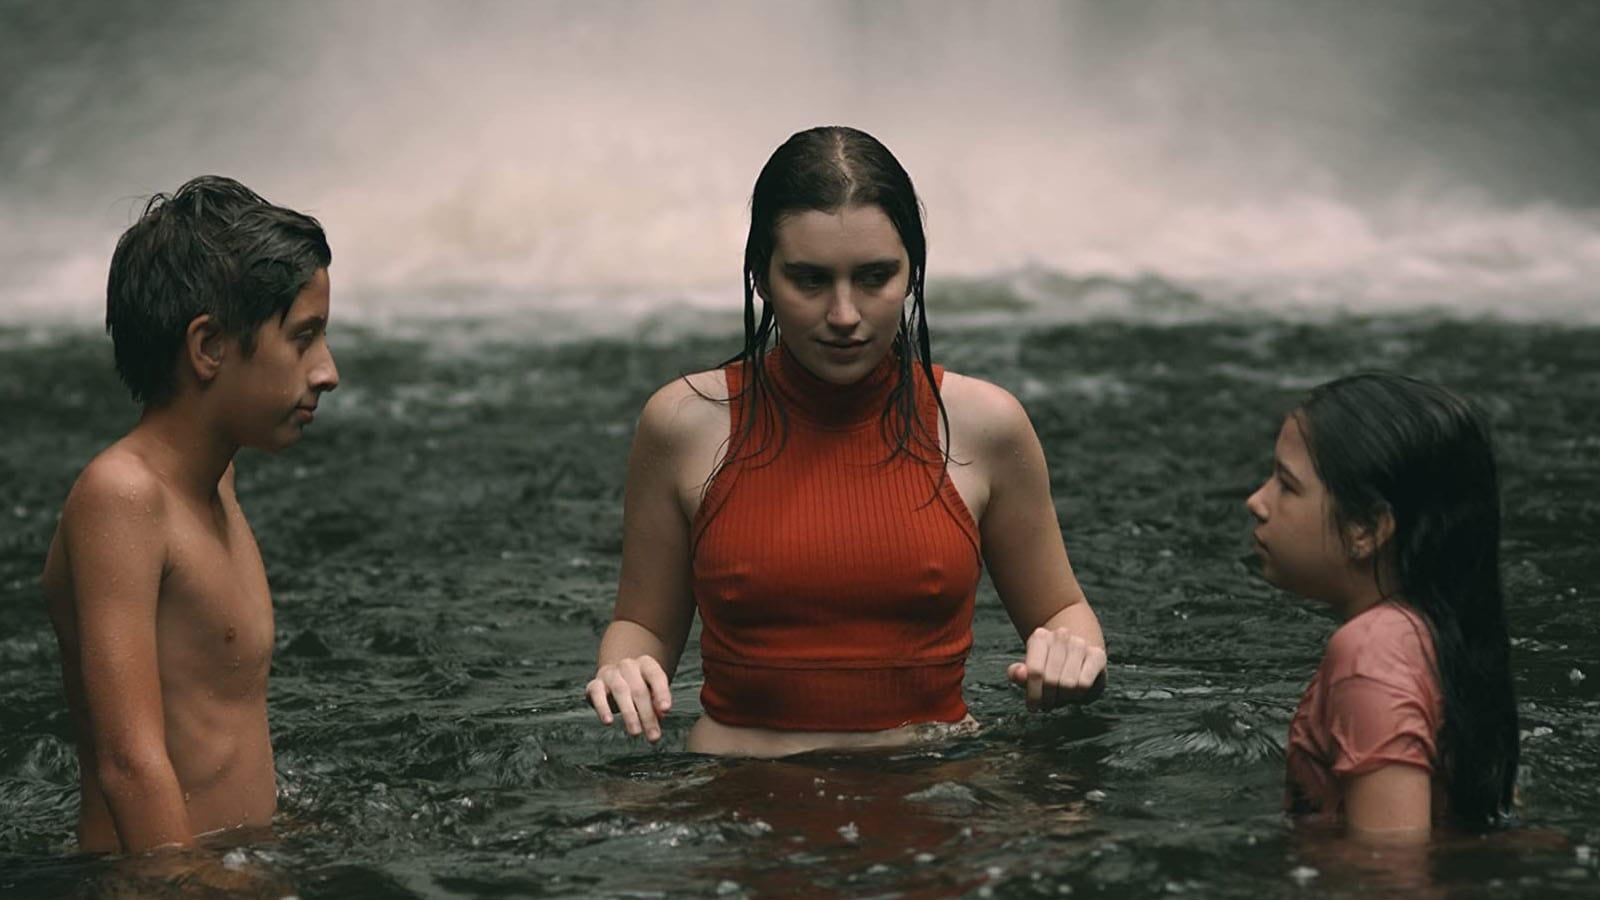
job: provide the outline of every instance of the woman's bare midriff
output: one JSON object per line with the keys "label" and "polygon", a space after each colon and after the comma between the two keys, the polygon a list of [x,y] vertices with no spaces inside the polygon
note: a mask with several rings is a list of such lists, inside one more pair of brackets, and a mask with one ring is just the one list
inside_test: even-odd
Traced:
{"label": "woman's bare midriff", "polygon": [[917,723],[886,730],[866,732],[811,732],[732,726],[718,722],[703,714],[691,730],[687,740],[687,749],[691,752],[715,755],[773,758],[821,750],[840,750],[897,747],[929,742],[976,733],[980,726],[970,714],[958,722]]}

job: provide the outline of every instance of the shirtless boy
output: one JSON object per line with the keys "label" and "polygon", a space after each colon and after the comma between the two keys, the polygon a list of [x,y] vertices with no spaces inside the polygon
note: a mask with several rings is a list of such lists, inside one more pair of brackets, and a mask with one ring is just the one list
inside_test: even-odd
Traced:
{"label": "shirtless boy", "polygon": [[69,492],[41,579],[60,648],[64,685],[77,736],[81,797],[78,837],[84,851],[133,853],[164,846],[193,844],[196,836],[229,828],[269,825],[275,808],[275,773],[266,715],[267,678],[274,641],[274,617],[265,571],[253,535],[235,496],[233,457],[242,446],[277,451],[298,441],[322,394],[338,385],[338,374],[324,334],[329,314],[328,245],[317,221],[272,204],[232,179],[206,175],[152,200],[116,245],[108,281],[107,316],[117,371],[143,410],[133,430],[92,459]]}

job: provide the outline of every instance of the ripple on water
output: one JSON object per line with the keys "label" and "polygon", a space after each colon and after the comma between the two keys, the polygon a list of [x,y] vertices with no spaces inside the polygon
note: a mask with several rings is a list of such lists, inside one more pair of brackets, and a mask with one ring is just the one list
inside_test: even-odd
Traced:
{"label": "ripple on water", "polygon": [[[1335,321],[1313,327],[1233,321],[1181,327],[1094,324],[1007,335],[941,330],[940,355],[970,373],[1022,391],[1044,446],[1073,561],[1109,636],[1113,662],[1110,693],[1092,708],[1031,715],[1002,674],[1020,645],[992,590],[981,593],[966,689],[981,735],[889,753],[758,763],[710,760],[681,752],[700,678],[693,645],[679,670],[665,741],[653,748],[597,725],[580,696],[614,597],[628,428],[645,396],[692,360],[716,360],[727,348],[711,341],[660,348],[619,344],[434,357],[378,338],[340,352],[350,387],[335,394],[317,433],[284,457],[240,457],[240,487],[273,579],[280,637],[269,708],[280,773],[279,865],[302,897],[687,895],[848,895],[1145,896],[1354,897],[1378,874],[1308,850],[1281,817],[1282,736],[1333,622],[1263,584],[1237,562],[1241,496],[1264,474],[1280,415],[1307,380],[1375,360],[1463,387],[1491,411],[1505,476],[1506,574],[1525,738],[1522,833],[1593,847],[1600,786],[1597,644],[1594,467],[1596,333],[1573,329]],[[75,769],[50,627],[39,611],[35,575],[52,516],[80,463],[126,422],[128,408],[98,342],[3,349],[15,384],[49,389],[9,393],[23,427],[0,429],[11,528],[0,535],[0,894],[67,896],[94,879],[98,863],[60,854],[71,835]],[[1452,891],[1581,895],[1595,871],[1568,846],[1499,848],[1477,841],[1435,854],[1425,877]],[[1322,873],[1303,891],[1289,874],[1302,865]]]}
{"label": "ripple on water", "polygon": [[1236,702],[1208,708],[1190,716],[1188,725],[1174,730],[1166,728],[1117,744],[1104,763],[1115,768],[1145,772],[1200,770],[1224,771],[1282,759],[1284,750],[1279,733],[1283,729],[1278,722],[1245,704]]}

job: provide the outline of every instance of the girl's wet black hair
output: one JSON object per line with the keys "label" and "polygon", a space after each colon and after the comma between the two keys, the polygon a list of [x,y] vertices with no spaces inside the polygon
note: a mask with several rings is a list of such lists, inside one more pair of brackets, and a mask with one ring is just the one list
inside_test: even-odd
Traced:
{"label": "girl's wet black hair", "polygon": [[170,400],[176,388],[174,365],[190,321],[202,314],[214,315],[223,332],[237,337],[246,356],[253,352],[256,329],[273,314],[282,318],[318,268],[329,266],[332,256],[321,226],[313,217],[273,205],[239,182],[222,176],[201,176],[187,182],[172,194],[156,194],[147,202],[140,217],[119,239],[111,261],[107,291],[106,327],[112,338],[116,369],[136,402],[159,405]]}
{"label": "girl's wet black hair", "polygon": [[1342,378],[1315,388],[1296,412],[1316,471],[1334,500],[1334,515],[1342,534],[1350,523],[1374,529],[1385,512],[1393,517],[1394,531],[1387,545],[1399,585],[1379,585],[1385,596],[1401,598],[1422,614],[1431,627],[1445,716],[1438,741],[1450,812],[1462,825],[1479,829],[1493,826],[1510,814],[1519,757],[1518,716],[1509,667],[1509,643],[1499,562],[1500,510],[1497,470],[1486,420],[1470,403],[1439,385],[1381,371]]}
{"label": "girl's wet black hair", "polygon": [[934,376],[924,297],[927,247],[920,202],[908,174],[884,144],[863,131],[843,126],[825,126],[797,132],[776,149],[759,174],[752,193],[750,224],[744,256],[744,344],[740,352],[721,365],[741,364],[744,377],[740,395],[748,411],[737,434],[731,436],[719,470],[733,460],[762,453],[776,432],[780,449],[787,435],[787,414],[767,380],[762,363],[777,328],[773,310],[764,295],[778,228],[785,216],[808,211],[832,212],[852,206],[878,206],[893,224],[909,257],[909,302],[892,345],[899,372],[880,420],[894,454],[923,451],[948,463],[937,438],[917,416],[913,366],[920,366],[934,394],[948,446],[948,420]]}

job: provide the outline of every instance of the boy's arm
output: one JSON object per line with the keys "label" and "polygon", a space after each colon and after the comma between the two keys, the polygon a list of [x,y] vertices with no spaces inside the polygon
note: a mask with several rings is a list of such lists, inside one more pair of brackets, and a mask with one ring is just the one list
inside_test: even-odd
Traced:
{"label": "boy's arm", "polygon": [[166,556],[161,491],[154,477],[141,467],[104,460],[90,466],[68,499],[61,523],[73,585],[82,686],[99,784],[107,802],[124,852],[135,853],[163,845],[192,845],[193,835],[182,791],[166,748],[156,632],[157,603]]}

